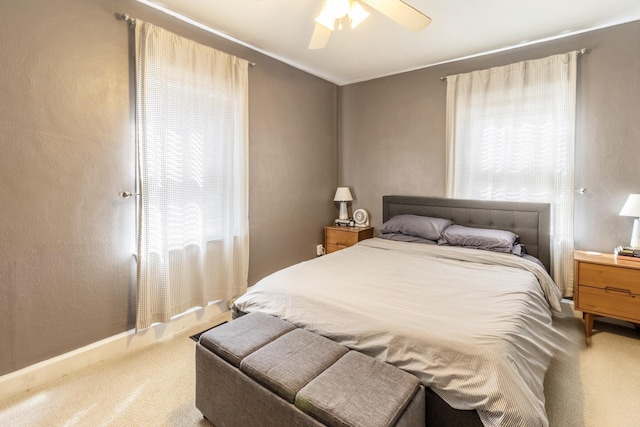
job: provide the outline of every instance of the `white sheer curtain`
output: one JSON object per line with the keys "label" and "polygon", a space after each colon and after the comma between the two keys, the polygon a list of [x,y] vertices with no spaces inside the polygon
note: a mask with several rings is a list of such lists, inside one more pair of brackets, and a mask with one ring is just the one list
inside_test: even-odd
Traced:
{"label": "white sheer curtain", "polygon": [[205,306],[211,301],[228,299],[245,291],[247,286],[248,262],[248,65],[246,61],[178,36],[148,23],[136,20],[136,122],[139,202],[138,217],[138,256],[137,329],[144,329],[157,322],[167,322],[174,316],[196,306]]}
{"label": "white sheer curtain", "polygon": [[553,277],[565,296],[571,296],[573,284],[573,222],[574,158],[577,51],[541,59],[527,61],[495,68],[447,77],[447,196],[456,198],[540,202],[552,203],[551,233]]}

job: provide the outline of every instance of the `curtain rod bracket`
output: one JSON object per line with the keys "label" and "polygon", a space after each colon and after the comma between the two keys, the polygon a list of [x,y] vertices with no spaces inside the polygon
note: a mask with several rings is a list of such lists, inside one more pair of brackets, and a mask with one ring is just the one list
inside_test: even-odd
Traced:
{"label": "curtain rod bracket", "polygon": [[116,17],[118,20],[122,20],[128,23],[132,29],[135,28],[136,21],[135,18],[134,18],[127,14],[123,13],[116,13]]}

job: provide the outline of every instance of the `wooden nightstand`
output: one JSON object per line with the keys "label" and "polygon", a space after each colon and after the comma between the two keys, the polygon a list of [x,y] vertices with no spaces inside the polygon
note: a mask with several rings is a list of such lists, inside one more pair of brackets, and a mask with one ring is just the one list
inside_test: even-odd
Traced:
{"label": "wooden nightstand", "polygon": [[640,261],[629,261],[619,259],[612,254],[596,254],[583,251],[574,251],[575,267],[575,280],[574,301],[575,309],[583,312],[585,332],[588,339],[592,333],[594,315],[605,316],[640,324]]}
{"label": "wooden nightstand", "polygon": [[374,227],[347,227],[329,226],[325,228],[325,246],[327,254],[353,245],[363,240],[373,237]]}

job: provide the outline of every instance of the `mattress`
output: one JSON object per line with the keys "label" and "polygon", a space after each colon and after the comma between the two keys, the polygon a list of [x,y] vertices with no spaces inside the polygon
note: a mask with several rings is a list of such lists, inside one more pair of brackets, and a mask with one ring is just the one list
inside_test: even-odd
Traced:
{"label": "mattress", "polygon": [[235,309],[248,313],[259,311],[279,317],[416,375],[424,385],[432,388],[443,400],[456,409],[476,409],[484,426],[547,426],[543,389],[544,375],[561,339],[553,326],[552,310],[560,310],[560,292],[541,265],[514,255],[462,248],[392,241],[374,238],[340,251],[286,268],[263,279],[235,302]]}

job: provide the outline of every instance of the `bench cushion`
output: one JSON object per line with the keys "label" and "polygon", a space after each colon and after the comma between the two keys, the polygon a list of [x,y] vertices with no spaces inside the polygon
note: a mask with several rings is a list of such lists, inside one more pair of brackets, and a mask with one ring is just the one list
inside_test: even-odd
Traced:
{"label": "bench cushion", "polygon": [[347,348],[331,340],[303,329],[296,329],[283,335],[244,358],[240,365],[240,370],[289,402],[293,404],[296,394],[300,389],[348,352]]}
{"label": "bench cushion", "polygon": [[330,426],[373,427],[386,427],[394,425],[418,389],[419,383],[416,377],[395,367],[354,351],[351,350],[298,392],[294,403],[298,408]]}
{"label": "bench cushion", "polygon": [[225,324],[221,325],[202,334],[199,343],[238,368],[242,360],[248,355],[284,334],[296,328],[293,324],[279,318],[258,312],[245,315]]}

